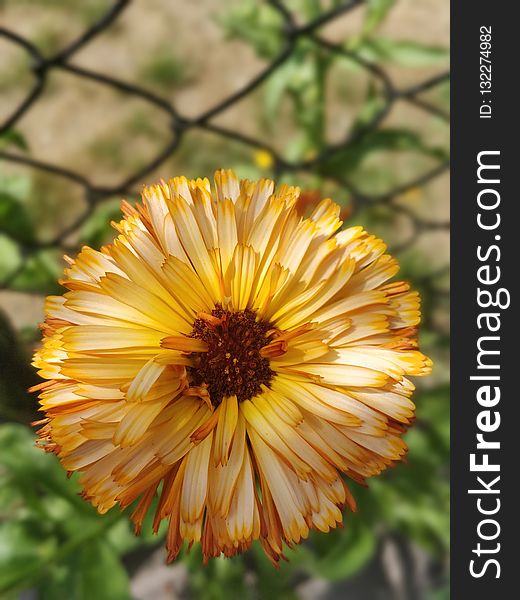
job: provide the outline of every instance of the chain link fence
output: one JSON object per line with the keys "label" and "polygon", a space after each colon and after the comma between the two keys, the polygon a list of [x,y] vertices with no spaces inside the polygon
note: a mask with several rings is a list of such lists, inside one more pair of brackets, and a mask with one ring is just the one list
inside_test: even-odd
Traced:
{"label": "chain link fence", "polygon": [[[135,195],[139,192],[133,187],[142,181],[175,153],[188,131],[204,130],[251,148],[269,152],[272,159],[275,178],[287,173],[314,173],[333,180],[349,193],[354,207],[384,205],[408,218],[414,232],[399,249],[409,246],[425,231],[448,230],[449,223],[422,218],[406,207],[396,202],[396,198],[409,190],[426,184],[446,171],[450,164],[445,160],[441,161],[429,171],[383,195],[373,196],[365,194],[346,178],[324,173],[322,168],[330,159],[354,146],[383,125],[386,118],[397,101],[404,101],[430,114],[447,121],[450,117],[444,110],[422,98],[422,94],[447,81],[450,73],[444,72],[403,89],[398,88],[384,69],[344,45],[333,43],[319,35],[321,28],[366,2],[362,0],[352,0],[339,4],[310,22],[299,24],[283,3],[276,0],[270,0],[269,4],[279,13],[283,22],[283,45],[277,56],[245,85],[196,117],[186,117],[178,111],[174,103],[144,87],[74,64],[75,55],[113,25],[130,4],[130,0],[117,0],[103,16],[67,46],[48,58],[30,40],[9,29],[0,27],[0,37],[17,46],[30,57],[34,82],[31,89],[0,127],[0,134],[12,131],[26,114],[34,108],[45,89],[51,72],[60,70],[145,101],[156,110],[166,114],[170,121],[169,139],[162,149],[144,165],[113,186],[103,187],[96,185],[84,174],[19,153],[0,149],[0,160],[16,163],[77,184],[82,188],[86,202],[83,213],[51,239],[44,242],[19,243],[23,259],[16,269],[0,282],[0,289],[9,288],[10,284],[25,267],[27,260],[37,251],[52,248],[66,248],[65,240],[80,229],[100,203],[115,196]],[[289,161],[262,140],[249,136],[240,130],[223,127],[214,122],[215,118],[233,107],[265,82],[291,58],[298,43],[303,37],[327,52],[346,57],[366,72],[377,86],[381,101],[378,110],[361,126],[354,129],[341,142],[326,145],[312,158],[299,161]],[[423,282],[433,293],[446,294],[435,286],[435,275],[444,276],[444,269]]]}

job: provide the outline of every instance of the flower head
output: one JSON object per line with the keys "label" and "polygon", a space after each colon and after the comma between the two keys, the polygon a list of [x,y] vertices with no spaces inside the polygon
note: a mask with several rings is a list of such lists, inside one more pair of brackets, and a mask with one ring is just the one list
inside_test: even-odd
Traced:
{"label": "flower head", "polygon": [[169,521],[166,543],[170,560],[177,555],[183,543],[201,542],[204,558],[241,553],[257,538],[274,564],[283,556],[283,546],[300,542],[312,528],[327,531],[342,522],[341,508],[356,506],[341,474],[360,482],[399,461],[407,450],[401,436],[413,418],[414,406],[410,398],[414,388],[407,376],[428,374],[432,362],[418,351],[419,296],[403,281],[389,282],[399,269],[382,241],[358,227],[340,229],[339,207],[329,199],[321,200],[308,219],[299,216],[295,206],[300,190],[283,185],[276,191],[272,180],[239,181],[231,171],[217,171],[213,190],[207,178],[188,181],[183,176],[144,189],[142,204],[134,208],[123,202],[124,219],[116,225],[119,236],[99,252],[85,246],[65,271],[66,294],[47,298],[43,344],[33,360],[45,382],[37,386],[46,418],[39,434],[42,447],[57,454],[66,470],[79,471],[83,494],[102,514],[118,503],[122,508],[137,502],[132,517],[138,530],[156,495],[154,530],[164,518]]}

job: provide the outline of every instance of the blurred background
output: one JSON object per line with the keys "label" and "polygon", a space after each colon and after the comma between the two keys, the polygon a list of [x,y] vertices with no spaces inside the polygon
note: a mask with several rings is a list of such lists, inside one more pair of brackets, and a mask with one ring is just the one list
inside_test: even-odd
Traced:
{"label": "blurred background", "polygon": [[[122,0],[0,0],[0,595],[1,599],[84,600],[248,599],[357,600],[445,600],[448,596],[449,502],[448,284],[449,0],[287,0],[264,2],[257,0]],[[109,220],[118,219],[120,198],[137,199],[143,184],[176,175],[210,176],[217,167],[234,168],[242,178],[270,176],[302,187],[301,214],[328,195],[340,203],[346,224],[360,224],[383,237],[400,260],[403,276],[410,279],[423,296],[422,349],[435,360],[434,375],[419,384],[416,424],[406,436],[410,451],[406,462],[370,482],[367,489],[351,484],[359,506],[357,514],[345,514],[345,527],[329,534],[316,534],[288,554],[290,561],[275,572],[256,545],[244,556],[213,561],[204,568],[196,548],[168,567],[164,563],[163,540],[144,526],[142,538],[134,537],[126,513],[114,509],[102,517],[78,497],[76,478],[68,479],[56,459],[35,449],[30,422],[38,417],[36,398],[25,391],[39,380],[29,365],[31,352],[38,343],[44,295],[58,293],[64,253],[74,253],[82,243],[97,247],[113,238]]]}

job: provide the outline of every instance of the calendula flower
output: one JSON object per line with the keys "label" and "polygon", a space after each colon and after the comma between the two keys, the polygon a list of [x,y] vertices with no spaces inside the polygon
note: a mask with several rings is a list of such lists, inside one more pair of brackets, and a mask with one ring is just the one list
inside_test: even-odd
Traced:
{"label": "calendula flower", "polygon": [[283,545],[292,546],[308,536],[310,528],[326,532],[342,523],[342,507],[356,508],[342,475],[359,483],[399,461],[407,450],[401,436],[413,418],[414,406],[410,398],[414,388],[407,376],[428,374],[432,362],[417,350],[417,326],[420,320],[419,297],[404,281],[388,282],[399,271],[396,261],[386,253],[384,243],[358,226],[340,230],[339,207],[328,199],[321,200],[308,219],[297,214],[298,188],[283,185],[276,191],[272,180],[239,181],[231,171],[217,171],[213,191],[208,180],[179,177],[144,189],[142,204],[134,208],[123,202],[124,219],[116,225],[119,236],[99,252],[85,246],[66,270],[62,283],[70,291],[47,298],[43,345],[35,354],[34,364],[46,381],[38,386],[44,418],[39,434],[42,447],[57,454],[66,470],[79,472],[83,494],[102,514],[118,503],[122,508],[137,502],[132,516],[138,531],[154,499],[154,530],[168,518],[167,548],[169,560],[175,558],[183,543],[201,542],[204,558],[241,553],[257,538],[274,564],[283,556]]}

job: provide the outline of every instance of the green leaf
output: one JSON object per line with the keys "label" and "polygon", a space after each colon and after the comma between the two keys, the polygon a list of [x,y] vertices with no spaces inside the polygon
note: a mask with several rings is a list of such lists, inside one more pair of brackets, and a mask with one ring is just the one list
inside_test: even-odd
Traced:
{"label": "green leaf", "polygon": [[138,546],[142,543],[143,539],[136,536],[130,524],[127,520],[121,520],[114,524],[107,533],[106,538],[113,550],[120,556]]}
{"label": "green leaf", "polygon": [[79,510],[83,512],[82,518],[88,513],[95,515],[95,510],[77,496],[79,489],[75,480],[67,478],[65,472],[54,455],[46,453],[34,446],[35,434],[27,427],[13,423],[6,423],[0,426],[0,447],[9,449],[9,452],[3,452],[0,458],[0,470],[4,470],[15,484],[22,490],[31,490],[34,495],[43,488],[54,495],[58,495],[65,498]]}
{"label": "green leaf", "polygon": [[1,453],[0,458],[0,465],[15,477],[25,479],[28,481],[35,477],[39,477],[43,472],[48,470],[51,463],[55,464],[55,459],[37,449],[34,445],[35,434],[28,428],[18,424],[10,423],[5,423],[0,426],[0,447],[10,450]]}
{"label": "green leaf", "polygon": [[48,599],[65,598],[72,600],[127,600],[129,596],[127,575],[118,557],[129,545],[127,520],[118,511],[100,517],[93,507],[78,497],[79,487],[75,478],[68,479],[55,456],[45,453],[34,447],[34,435],[28,428],[15,424],[0,425],[0,447],[8,450],[0,455],[1,510],[6,521],[0,527],[0,595],[38,584],[39,597]]}
{"label": "green leaf", "polygon": [[399,152],[410,151],[442,161],[447,158],[447,153],[441,148],[428,146],[417,133],[406,129],[388,128],[371,132],[362,137],[360,141],[338,152],[320,168],[320,172],[326,175],[333,174],[350,175],[359,168],[365,159],[377,152]]}
{"label": "green leaf", "polygon": [[272,598],[278,600],[296,600],[297,596],[294,590],[294,576],[300,565],[304,561],[308,558],[308,552],[306,547],[302,545],[295,549],[287,549],[283,551],[287,557],[289,562],[281,562],[279,571],[273,577],[273,568],[272,564],[265,554],[259,542],[255,541],[249,551],[254,558],[254,570],[257,576],[256,589],[257,597],[263,599]]}
{"label": "green leaf", "polygon": [[39,566],[41,562],[51,556],[56,549],[55,538],[49,537],[45,541],[35,544],[34,536],[30,521],[8,521],[0,525],[0,591],[7,588],[15,582],[21,580]]}
{"label": "green leaf", "polygon": [[352,128],[352,133],[364,128],[366,126],[383,110],[386,102],[383,96],[372,86],[370,86],[364,103],[357,116]]}
{"label": "green leaf", "polygon": [[388,13],[395,3],[395,0],[368,0],[368,4],[362,31],[362,35],[365,36],[372,32],[380,25],[387,15]]}
{"label": "green leaf", "polygon": [[61,252],[54,250],[42,250],[28,257],[23,269],[13,280],[10,286],[13,289],[20,291],[35,291],[44,294],[53,294],[60,293],[62,288],[57,282],[63,271],[61,261]]}
{"label": "green leaf", "polygon": [[[66,598],[72,600],[129,600],[128,577],[117,554],[128,547],[128,537],[123,530],[128,528],[128,522],[117,512],[100,517],[90,505],[79,498],[77,481],[68,479],[55,456],[47,454],[34,447],[34,435],[28,428],[14,424],[0,425],[0,447],[9,449],[0,455],[0,482],[2,486],[2,508],[6,521],[0,527],[0,594],[36,585],[42,599]],[[4,493],[6,487],[10,494]]]}
{"label": "green leaf", "polygon": [[87,219],[80,232],[80,238],[81,242],[96,248],[99,247],[114,237],[114,231],[111,225],[111,221],[119,221],[122,217],[120,205],[121,203],[119,199],[110,199],[97,206],[92,215]]}
{"label": "green leaf", "polygon": [[13,273],[14,273],[19,266],[21,261],[20,251],[18,245],[10,238],[4,235],[0,234],[0,282],[2,282]]}
{"label": "green leaf", "polygon": [[0,191],[0,232],[5,234],[17,241],[25,243],[33,242],[35,234],[33,225],[24,205],[15,197],[6,192]]}
{"label": "green leaf", "polygon": [[376,544],[376,537],[371,528],[363,525],[358,517],[351,517],[345,528],[326,535],[334,535],[337,541],[333,546],[328,545],[329,550],[318,558],[311,557],[311,570],[320,577],[333,581],[349,578],[357,572],[368,562],[375,552]]}
{"label": "green leaf", "polygon": [[437,446],[439,450],[449,454],[450,442],[450,406],[449,399],[450,391],[448,385],[441,385],[432,389],[423,391],[418,394],[416,398],[417,410],[417,421],[420,425],[424,424],[423,429],[430,438],[433,445]]}
{"label": "green leaf", "polygon": [[252,588],[247,585],[245,578],[245,569],[244,558],[240,556],[229,559],[222,556],[211,560],[205,567],[201,569],[202,558],[200,546],[196,546],[189,553],[184,556],[184,560],[189,572],[189,587],[190,597],[200,600],[220,600],[225,597],[234,600],[253,600]]}
{"label": "green leaf", "polygon": [[268,123],[272,124],[278,116],[284,95],[288,91],[293,74],[297,66],[294,61],[289,61],[278,69],[275,72],[268,80],[265,87],[264,104],[263,109],[264,115]]}
{"label": "green leaf", "polygon": [[0,190],[4,193],[9,195],[19,200],[24,201],[30,193],[32,182],[31,176],[25,173],[9,174],[0,172]]}
{"label": "green leaf", "polygon": [[377,37],[378,38],[365,39],[356,50],[359,55],[366,60],[383,64],[395,64],[413,67],[419,67],[435,65],[447,61],[449,57],[449,50],[443,47],[426,45],[413,41],[399,40]]}
{"label": "green leaf", "polygon": [[28,151],[29,147],[27,142],[24,136],[18,131],[14,129],[9,129],[0,134],[0,148],[3,148],[12,145],[24,151]]}
{"label": "green leaf", "polygon": [[93,540],[81,547],[76,553],[72,553],[65,562],[53,570],[53,576],[44,583],[40,588],[42,600],[55,600],[59,598],[66,598],[70,600],[130,600],[128,576],[116,553],[109,544],[101,540]]}
{"label": "green leaf", "polygon": [[283,38],[281,34],[281,19],[279,14],[266,3],[259,3],[255,0],[245,0],[233,6],[232,10],[227,10],[217,17],[217,21],[224,31],[228,39],[240,39],[245,41],[254,48],[259,56],[270,59],[277,55],[280,49]]}

